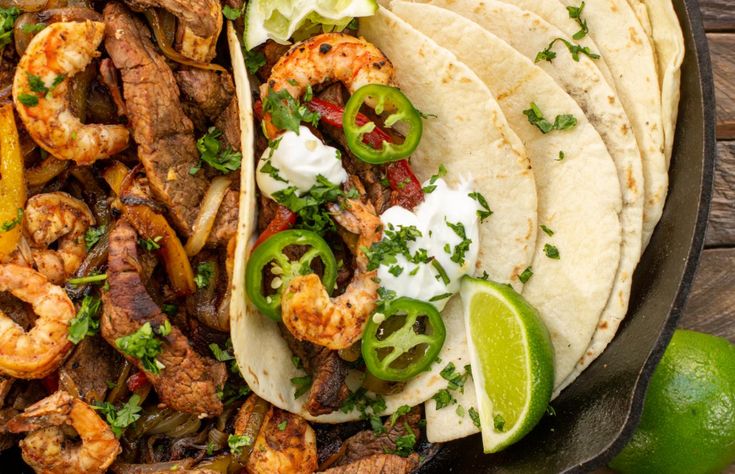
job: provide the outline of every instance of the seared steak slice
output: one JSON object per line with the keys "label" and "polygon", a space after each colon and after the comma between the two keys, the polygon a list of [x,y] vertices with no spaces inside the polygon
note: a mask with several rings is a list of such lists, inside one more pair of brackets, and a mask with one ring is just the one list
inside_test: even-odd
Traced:
{"label": "seared steak slice", "polygon": [[312,377],[312,384],[305,407],[310,414],[316,416],[333,412],[339,409],[351,393],[345,382],[348,371],[346,363],[341,359],[336,351],[304,341],[297,340],[285,327],[281,326],[281,331],[293,353],[300,359],[306,372]]}
{"label": "seared steak slice", "polygon": [[[191,234],[192,225],[198,213],[198,208],[209,185],[203,170],[192,176],[189,171],[199,163],[199,155],[195,142],[192,122],[186,115],[179,99],[179,90],[171,70],[151,42],[150,33],[144,24],[134,17],[128,9],[119,3],[111,2],[104,8],[106,28],[105,46],[114,64],[121,72],[125,102],[140,160],[143,164],[154,195],[165,204],[176,227],[187,236]],[[234,235],[237,219],[236,198],[228,201],[230,207],[221,206],[209,242],[224,243]]]}
{"label": "seared steak slice", "polygon": [[[137,233],[127,221],[120,219],[111,233],[108,266],[109,291],[103,292],[104,311],[101,320],[101,331],[104,338],[115,348],[115,340],[136,331],[148,321],[155,330],[168,319],[147,293],[138,272]],[[224,364],[202,356],[193,350],[184,334],[174,326],[170,334],[162,339],[162,351],[156,358],[165,366],[158,375],[143,371],[164,403],[177,411],[215,416],[222,412],[222,403],[216,394],[218,387],[222,387],[226,379],[226,369]],[[143,370],[139,359],[128,357],[139,369]]]}
{"label": "seared steak slice", "polygon": [[89,404],[102,401],[108,389],[107,383],[110,381],[114,382],[117,378],[121,368],[122,358],[100,336],[91,336],[82,340],[60,370],[60,383],[65,390],[77,395]]}
{"label": "seared steak slice", "polygon": [[[392,426],[389,418],[384,424],[385,432],[377,435],[371,430],[362,431],[347,439],[340,450],[342,455],[334,464],[338,466],[348,465],[372,456],[396,452],[396,440],[401,437],[412,433],[418,440],[420,433],[418,426],[421,416],[420,407],[414,407],[409,413],[398,418]],[[364,471],[368,472],[384,472],[382,471]]]}
{"label": "seared steak slice", "polygon": [[192,68],[176,71],[175,77],[181,92],[186,99],[194,103],[206,116],[212,120],[216,119],[230,103],[235,93],[235,89],[231,74]]}
{"label": "seared steak slice", "polygon": [[218,18],[213,16],[213,12],[218,12],[219,10],[211,6],[219,0],[126,0],[127,4],[136,11],[143,11],[149,8],[162,8],[168,11],[178,18],[196,35],[202,37],[210,37],[218,32]]}
{"label": "seared steak slice", "polygon": [[349,464],[328,469],[322,472],[326,474],[408,474],[418,467],[419,461],[419,456],[415,453],[406,458],[392,454],[378,454],[357,460]]}

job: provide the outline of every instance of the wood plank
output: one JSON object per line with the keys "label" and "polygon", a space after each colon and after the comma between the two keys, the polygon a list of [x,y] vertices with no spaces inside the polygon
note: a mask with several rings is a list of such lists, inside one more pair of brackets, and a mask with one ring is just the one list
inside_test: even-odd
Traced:
{"label": "wood plank", "polygon": [[701,9],[706,30],[711,31],[735,31],[735,9],[731,0],[700,0],[699,4]]}
{"label": "wood plank", "polygon": [[735,141],[719,141],[717,148],[718,157],[716,167],[713,197],[711,204],[709,219],[706,236],[706,246],[710,247],[735,246]]}
{"label": "wood plank", "polygon": [[735,274],[732,270],[735,266],[735,249],[709,249],[704,251],[688,302],[679,324],[680,327],[695,330],[722,336],[735,343]]}
{"label": "wood plank", "polygon": [[715,86],[717,115],[717,133],[718,139],[735,139],[735,53],[735,33],[711,33],[707,35],[709,42]]}
{"label": "wood plank", "polygon": [[718,139],[735,139],[735,79],[735,53],[735,33],[711,33],[707,35],[709,43],[715,85],[717,116],[717,133]]}

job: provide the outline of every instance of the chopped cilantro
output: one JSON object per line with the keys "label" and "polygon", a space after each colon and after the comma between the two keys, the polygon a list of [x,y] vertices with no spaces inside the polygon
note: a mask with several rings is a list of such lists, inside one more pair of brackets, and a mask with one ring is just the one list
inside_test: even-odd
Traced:
{"label": "chopped cilantro", "polygon": [[265,160],[260,168],[259,172],[266,174],[270,176],[275,180],[283,182],[288,184],[288,181],[279,175],[280,169],[273,166],[270,160]]}
{"label": "chopped cilantro", "polygon": [[428,194],[434,191],[437,187],[435,183],[439,179],[443,177],[447,174],[447,169],[444,164],[440,164],[438,170],[436,174],[432,175],[429,181],[429,185],[424,186],[422,189],[424,193]]}
{"label": "chopped cilantro", "polygon": [[560,161],[564,160],[565,156],[565,153],[563,151],[559,151],[558,158],[555,159],[555,161]]}
{"label": "chopped cilantro", "polygon": [[194,279],[195,283],[198,289],[206,288],[211,282],[214,272],[214,263],[210,261],[206,261],[198,264],[196,268],[196,273]]}
{"label": "chopped cilantro", "polygon": [[22,13],[17,7],[5,8],[0,8],[0,54],[4,47],[13,41],[13,29],[16,18]]}
{"label": "chopped cilantro", "polygon": [[160,241],[164,238],[161,236],[157,236],[152,239],[148,238],[144,239],[139,239],[138,242],[141,247],[150,252],[156,250],[160,249]]}
{"label": "chopped cilantro", "polygon": [[545,233],[549,236],[553,236],[554,235],[554,231],[545,225],[541,223],[540,227],[543,231]]}
{"label": "chopped cilantro", "polygon": [[442,409],[456,401],[451,394],[448,389],[440,389],[432,398],[436,403],[436,409]]}
{"label": "chopped cilantro", "polygon": [[469,197],[477,201],[479,205],[480,205],[482,209],[478,210],[477,214],[480,219],[480,222],[482,222],[493,214],[485,197],[481,193],[477,192],[469,192]]}
{"label": "chopped cilantro", "polygon": [[162,305],[162,311],[167,315],[171,317],[172,317],[176,315],[178,311],[178,306],[174,304],[166,304],[166,303]]}
{"label": "chopped cilantro", "polygon": [[288,420],[285,420],[283,421],[277,425],[277,426],[280,431],[284,431],[286,428],[288,424]]}
{"label": "chopped cilantro", "polygon": [[22,222],[24,212],[23,208],[17,208],[17,213],[15,218],[11,220],[6,221],[0,224],[0,232],[7,232],[13,229]]}
{"label": "chopped cilantro", "polygon": [[217,343],[210,343],[209,347],[214,356],[217,361],[224,362],[229,361],[234,359],[234,356],[229,353],[225,350],[221,349]]}
{"label": "chopped cilantro", "polygon": [[463,390],[464,385],[470,375],[469,366],[465,366],[465,372],[463,373],[458,372],[453,362],[449,362],[445,367],[440,373],[440,376],[449,382],[447,388],[450,390]]}
{"label": "chopped cilantro", "polygon": [[386,405],[385,400],[382,396],[378,395],[374,398],[368,397],[365,388],[359,388],[347,398],[340,408],[343,413],[348,413],[354,410],[359,410],[362,419],[368,420],[374,432],[378,434],[383,433],[385,429],[382,423],[379,415],[386,410]]}
{"label": "chopped cilantro", "polygon": [[75,317],[70,321],[67,338],[74,344],[78,344],[82,340],[88,335],[95,335],[99,330],[99,320],[97,317],[101,304],[100,298],[92,296],[85,296]]}
{"label": "chopped cilantro", "polygon": [[523,283],[527,283],[528,281],[533,275],[532,267],[528,266],[519,276],[519,280]]}
{"label": "chopped cilantro", "polygon": [[251,436],[247,435],[238,435],[230,434],[228,437],[228,445],[230,450],[233,454],[238,455],[242,452],[242,448],[253,445],[253,440]]}
{"label": "chopped cilantro", "polygon": [[481,427],[480,419],[478,411],[473,407],[468,408],[468,413],[473,423],[477,428]]}
{"label": "chopped cilantro", "polygon": [[291,361],[294,366],[296,369],[300,369],[302,368],[302,364],[301,359],[297,356],[292,356]]}
{"label": "chopped cilantro", "polygon": [[39,101],[38,96],[30,94],[24,93],[20,93],[18,96],[18,100],[24,105],[28,107],[32,107],[38,105]]}
{"label": "chopped cilantro", "polygon": [[88,251],[92,249],[99,241],[106,232],[107,228],[105,225],[102,225],[97,227],[89,227],[85,233],[84,239],[86,247]]}
{"label": "chopped cilantro", "polygon": [[455,410],[457,415],[460,417],[464,417],[465,415],[465,410],[463,406],[458,404],[456,410]]}
{"label": "chopped cilantro", "polygon": [[161,369],[166,367],[155,358],[161,353],[161,341],[155,336],[150,322],[147,322],[133,333],[116,339],[115,344],[120,351],[128,355],[139,359],[144,369],[153,374],[159,374]]}
{"label": "chopped cilantro", "polygon": [[214,169],[222,173],[226,173],[237,170],[241,167],[242,154],[229,147],[225,148],[220,140],[223,132],[215,127],[210,127],[207,132],[197,140],[196,147],[200,154],[200,162],[189,170],[190,174],[195,175],[201,168],[204,162]]}
{"label": "chopped cilantro", "polygon": [[402,273],[404,269],[400,266],[398,265],[394,265],[390,267],[388,271],[394,276],[397,277]]}
{"label": "chopped cilantro", "polygon": [[323,234],[328,231],[336,228],[329,212],[324,208],[323,204],[337,201],[340,197],[354,198],[356,192],[354,188],[346,194],[342,191],[338,185],[332,183],[322,175],[317,175],[317,184],[300,197],[296,188],[292,186],[288,187],[273,194],[274,200],[296,213],[300,219],[296,227]]}
{"label": "chopped cilantro", "polygon": [[599,59],[600,55],[595,53],[587,47],[572,43],[562,38],[556,38],[551,41],[547,47],[536,55],[534,62],[537,63],[543,61],[552,62],[558,54],[552,50],[552,48],[556,42],[562,42],[570,52],[574,61],[579,62],[581,54],[585,55],[592,59]]}
{"label": "chopped cilantro", "polygon": [[584,10],[586,2],[582,1],[579,7],[569,6],[566,7],[568,14],[571,19],[575,20],[580,27],[580,30],[573,35],[573,39],[577,41],[583,38],[587,35],[589,31],[587,21],[582,18],[582,14]]}
{"label": "chopped cilantro", "polygon": [[224,5],[222,9],[223,16],[227,19],[233,21],[237,20],[241,16],[243,12],[244,6],[240,9],[234,8],[228,5]]}
{"label": "chopped cilantro", "polygon": [[464,264],[465,256],[466,252],[469,250],[472,241],[466,237],[466,231],[464,225],[460,222],[454,224],[448,221],[445,224],[451,229],[462,239],[460,243],[454,247],[454,250],[450,258],[454,262],[460,265]]}
{"label": "chopped cilantro", "polygon": [[304,376],[300,377],[295,377],[290,379],[291,383],[295,386],[294,398],[298,398],[308,392],[311,386],[312,382],[312,378],[309,376]]}
{"label": "chopped cilantro", "polygon": [[279,129],[292,131],[298,134],[300,125],[302,121],[317,126],[320,116],[316,113],[311,111],[297,100],[285,89],[283,89],[277,92],[270,89],[266,98],[263,102],[263,113],[270,113],[272,122]]}
{"label": "chopped cilantro", "polygon": [[443,300],[449,298],[454,294],[452,293],[444,293],[442,294],[436,295],[429,299],[429,302],[434,302]]}
{"label": "chopped cilantro", "polygon": [[439,261],[434,258],[431,262],[432,265],[437,272],[436,278],[437,280],[441,279],[444,285],[449,285],[450,279],[446,271]]}
{"label": "chopped cilantro", "polygon": [[266,64],[266,60],[265,55],[260,51],[250,50],[245,52],[245,64],[246,68],[250,74],[256,74],[260,68]]}
{"label": "chopped cilantro", "polygon": [[30,23],[23,24],[21,27],[22,32],[28,34],[33,34],[37,33],[41,31],[48,25],[42,22],[34,24]]}
{"label": "chopped cilantro", "polygon": [[495,414],[493,419],[494,427],[495,431],[502,432],[504,431],[505,425],[505,421],[503,416],[499,414]]}
{"label": "chopped cilantro", "polygon": [[410,412],[412,407],[408,405],[402,405],[391,415],[389,425],[391,427],[393,427],[398,419],[398,418],[407,414]]}
{"label": "chopped cilantro", "polygon": [[415,434],[411,428],[406,424],[407,429],[408,433],[400,437],[396,438],[396,447],[395,454],[403,457],[407,457],[413,452],[416,442],[416,438]]}
{"label": "chopped cilantro", "polygon": [[368,259],[368,270],[372,270],[376,269],[381,265],[391,265],[397,263],[397,255],[403,255],[410,263],[427,263],[429,259],[425,249],[421,249],[412,255],[408,245],[416,240],[423,235],[415,226],[400,226],[396,229],[392,224],[388,224],[388,228],[384,229],[382,240],[373,244],[369,249],[363,249]]}
{"label": "chopped cilantro", "polygon": [[578,123],[575,117],[569,114],[556,115],[554,123],[549,122],[535,103],[531,102],[529,109],[522,111],[528,118],[529,123],[537,127],[541,132],[545,134],[555,130],[567,130],[573,128]]}
{"label": "chopped cilantro", "polygon": [[132,424],[140,418],[142,409],[141,405],[141,397],[134,393],[130,398],[120,409],[116,409],[112,403],[107,402],[91,405],[94,409],[99,411],[104,414],[107,422],[110,426],[113,433],[118,438],[122,435],[126,428]]}
{"label": "chopped cilantro", "polygon": [[547,243],[548,244],[545,244],[543,249],[545,254],[548,258],[555,259],[560,259],[560,254],[558,250],[555,246],[552,245]]}

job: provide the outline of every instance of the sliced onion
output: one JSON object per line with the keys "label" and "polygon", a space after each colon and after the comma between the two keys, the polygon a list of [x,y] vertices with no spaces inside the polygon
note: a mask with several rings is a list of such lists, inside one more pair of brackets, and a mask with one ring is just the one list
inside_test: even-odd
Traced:
{"label": "sliced onion", "polygon": [[119,474],[158,474],[164,472],[183,472],[191,468],[194,464],[195,460],[190,458],[186,458],[178,461],[171,461],[158,463],[144,464],[115,463],[111,468],[114,473]]}
{"label": "sliced onion", "polygon": [[185,247],[187,255],[191,257],[199,253],[204,246],[214,225],[215,220],[220,206],[230,185],[230,179],[224,176],[219,176],[212,181],[204,197],[196,219],[192,227],[192,234],[186,244]]}

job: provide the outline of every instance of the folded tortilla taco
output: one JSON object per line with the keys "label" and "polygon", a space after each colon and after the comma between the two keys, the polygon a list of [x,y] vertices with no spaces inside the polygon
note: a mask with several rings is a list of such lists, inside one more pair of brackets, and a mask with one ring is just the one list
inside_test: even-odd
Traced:
{"label": "folded tortilla taco", "polygon": [[[233,347],[243,376],[253,392],[277,406],[310,419],[333,424],[365,417],[365,399],[355,402],[360,387],[381,392],[385,405],[380,414],[391,414],[404,405],[418,405],[446,387],[447,368],[462,376],[469,364],[462,310],[456,294],[462,274],[481,275],[522,288],[521,273],[531,265],[538,233],[536,188],[524,146],[509,126],[499,106],[483,82],[456,57],[382,8],[375,16],[361,20],[359,38],[327,33],[296,44],[275,64],[260,89],[265,130],[260,142],[270,144],[254,151],[258,166],[242,175],[250,182],[242,187],[259,191],[258,212],[248,215],[249,204],[242,203],[231,316]],[[378,298],[375,275],[399,296],[421,299],[440,310],[445,339],[434,362],[412,377],[388,385],[365,376],[365,368],[347,363],[358,342],[347,327],[339,326],[349,305],[351,317],[363,310],[365,293],[370,295],[367,308],[372,311]],[[403,161],[382,166],[370,165],[354,158],[355,143],[344,145],[350,137],[340,120],[329,122],[330,111],[348,114],[354,99],[375,105],[382,96],[359,97],[363,74],[371,81],[383,81],[372,94],[390,94],[380,99],[396,108],[405,99],[411,104],[398,113],[421,117],[423,131],[419,145],[411,154],[410,173],[397,180]],[[302,259],[319,254],[316,274],[323,270],[325,282],[332,264],[310,232],[325,215],[306,215],[307,200],[320,199],[332,193],[336,199],[326,204],[335,227],[322,233],[340,267],[335,298],[313,288],[320,284],[308,276],[286,280],[280,267],[271,275],[272,256],[292,243],[311,248],[304,257],[297,249],[286,249],[280,258]],[[280,104],[309,96],[308,107],[320,107],[321,123],[286,131]],[[359,66],[340,81],[317,80],[331,54],[366,55],[367,72]],[[283,232],[264,242],[253,240],[278,221],[283,208],[296,212],[299,229]],[[394,257],[395,264],[373,268],[368,260],[379,252],[391,253],[388,242],[405,245],[408,240],[410,250]],[[312,327],[306,316],[316,307],[320,314],[333,314],[335,327]],[[273,290],[284,286],[280,314],[274,318],[267,302],[279,298]],[[375,229],[360,225],[369,221],[384,226],[383,245],[376,245]],[[414,188],[423,193],[422,204],[400,205]],[[297,183],[302,177],[319,177],[318,186]],[[414,130],[410,129],[394,140],[407,144]],[[265,268],[264,281],[254,282],[259,277],[249,267]],[[326,167],[318,168],[321,154],[330,154]],[[290,170],[285,157],[301,162]],[[367,141],[376,130],[363,128]],[[382,287],[377,305],[386,299]],[[276,242],[289,235],[297,240]],[[418,228],[421,236],[406,235]],[[306,77],[309,87],[297,83]]]}

